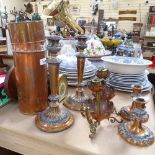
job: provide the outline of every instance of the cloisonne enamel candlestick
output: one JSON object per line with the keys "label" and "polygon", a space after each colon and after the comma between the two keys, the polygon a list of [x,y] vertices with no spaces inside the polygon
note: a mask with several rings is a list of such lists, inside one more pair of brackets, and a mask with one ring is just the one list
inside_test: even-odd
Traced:
{"label": "cloisonne enamel candlestick", "polygon": [[68,128],[73,124],[74,120],[73,116],[69,111],[60,109],[59,104],[59,87],[58,89],[59,81],[59,67],[61,62],[60,60],[56,58],[57,52],[59,52],[60,48],[61,47],[57,46],[60,39],[60,37],[58,36],[51,36],[48,38],[49,42],[48,49],[50,58],[46,61],[48,64],[50,87],[51,93],[48,98],[50,102],[49,105],[49,107],[44,111],[38,114],[35,120],[36,126],[43,131],[48,132],[57,132],[62,131]]}
{"label": "cloisonne enamel candlestick", "polygon": [[83,88],[83,82],[82,84],[84,71],[86,55],[83,52],[83,51],[87,46],[86,42],[87,38],[85,35],[80,35],[77,37],[78,39],[77,47],[79,52],[78,53],[76,56],[77,58],[77,67],[78,81],[76,90],[75,94],[70,96],[64,101],[64,105],[68,108],[74,110],[80,111],[82,105],[87,103],[88,102],[88,98],[85,94]]}

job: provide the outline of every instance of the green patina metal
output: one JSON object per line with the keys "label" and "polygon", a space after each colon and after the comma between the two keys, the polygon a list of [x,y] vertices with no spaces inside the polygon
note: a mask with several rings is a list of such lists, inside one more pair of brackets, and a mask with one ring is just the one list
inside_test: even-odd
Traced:
{"label": "green patina metal", "polygon": [[5,91],[2,87],[2,90],[0,87],[0,107],[1,107],[7,104],[10,100],[7,96]]}

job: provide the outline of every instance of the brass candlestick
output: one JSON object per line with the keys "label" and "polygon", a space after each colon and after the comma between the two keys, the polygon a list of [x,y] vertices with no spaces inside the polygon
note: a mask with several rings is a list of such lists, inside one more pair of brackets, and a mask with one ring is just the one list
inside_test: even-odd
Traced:
{"label": "brass candlestick", "polygon": [[[134,108],[130,116],[130,122],[124,122],[119,125],[118,129],[119,133],[123,139],[124,139],[131,144],[141,146],[146,146],[151,145],[154,141],[154,136],[152,131],[147,127],[141,124],[144,122],[148,121],[149,116],[145,109],[144,104],[145,106],[146,102],[143,98],[143,105],[141,105],[138,107]],[[137,100],[139,100],[138,98]],[[142,100],[141,98],[140,100]]]}
{"label": "brass candlestick", "polygon": [[133,115],[131,115],[134,109],[137,108],[143,108],[145,107],[145,103],[143,98],[141,96],[142,86],[138,85],[134,85],[133,87],[132,85],[133,91],[131,95],[133,97],[133,101],[131,106],[126,106],[122,107],[120,111],[119,110],[119,115],[121,116],[123,120],[130,121],[132,116]]}
{"label": "brass candlestick", "polygon": [[88,101],[88,97],[84,94],[82,80],[83,82],[83,77],[85,62],[85,55],[82,53],[78,53],[77,56],[77,64],[78,78],[78,82],[76,90],[76,92],[73,96],[69,96],[66,100],[65,102],[64,100],[64,105],[70,109],[80,111],[82,105],[87,103]]}
{"label": "brass candlestick", "polygon": [[58,132],[64,130],[68,128],[72,125],[74,121],[73,116],[70,112],[65,110],[61,110],[59,106],[58,86],[59,68],[60,62],[61,61],[56,58],[52,58],[48,60],[47,59],[48,66],[49,64],[50,83],[51,94],[49,96],[50,106],[44,111],[38,114],[35,120],[36,126],[40,129],[46,132]]}

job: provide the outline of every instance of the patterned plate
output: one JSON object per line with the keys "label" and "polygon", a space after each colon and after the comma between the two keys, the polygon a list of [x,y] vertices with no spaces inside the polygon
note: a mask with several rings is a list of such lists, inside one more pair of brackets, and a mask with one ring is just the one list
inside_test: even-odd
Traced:
{"label": "patterned plate", "polygon": [[[127,87],[117,86],[115,84],[109,83],[107,81],[107,84],[113,87],[117,90],[128,92],[132,92],[132,88],[131,87]],[[142,92],[148,91],[152,88],[152,84],[148,81],[146,84],[145,86],[144,84],[144,87],[142,91],[144,91]]]}

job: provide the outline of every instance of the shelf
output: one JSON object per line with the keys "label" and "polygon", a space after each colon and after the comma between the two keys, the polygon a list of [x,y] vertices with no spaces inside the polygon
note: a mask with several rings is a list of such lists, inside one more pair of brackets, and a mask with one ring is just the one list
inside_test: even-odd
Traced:
{"label": "shelf", "polygon": [[144,38],[155,38],[155,36],[144,36]]}
{"label": "shelf", "polygon": [[149,15],[155,15],[155,11],[154,13],[149,13]]}
{"label": "shelf", "polygon": [[145,46],[144,46],[141,48],[151,49],[155,50],[155,47]]}
{"label": "shelf", "polygon": [[3,58],[9,59],[13,59],[13,55],[3,54],[0,53],[0,57]]}

